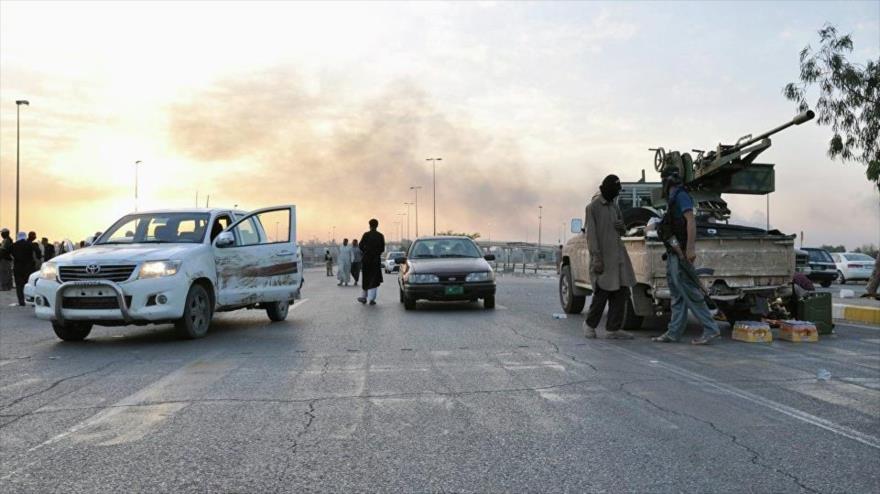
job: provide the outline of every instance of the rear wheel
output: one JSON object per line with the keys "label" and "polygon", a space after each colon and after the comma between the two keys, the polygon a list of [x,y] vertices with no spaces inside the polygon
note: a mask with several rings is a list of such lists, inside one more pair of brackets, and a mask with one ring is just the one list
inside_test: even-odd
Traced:
{"label": "rear wheel", "polygon": [[193,339],[202,337],[208,332],[212,317],[213,309],[210,297],[204,287],[198,284],[195,284],[190,287],[186,300],[183,317],[176,322],[175,326],[179,334],[183,337],[189,339]]}
{"label": "rear wheel", "polygon": [[63,323],[53,322],[52,325],[55,333],[57,337],[65,341],[75,342],[84,340],[89,335],[92,328],[92,324],[83,322],[69,322]]}
{"label": "rear wheel", "polygon": [[572,314],[577,314],[582,312],[586,301],[586,296],[579,296],[574,293],[574,287],[572,279],[570,266],[563,266],[561,270],[559,285],[559,290],[560,302],[565,313]]}
{"label": "rear wheel", "polygon": [[488,295],[484,297],[483,301],[483,305],[485,309],[494,309],[495,307],[495,296],[493,293],[492,295]]}
{"label": "rear wheel", "polygon": [[624,317],[622,325],[624,330],[636,330],[641,329],[644,318],[636,314],[634,308],[631,297],[626,298],[624,312]]}
{"label": "rear wheel", "polygon": [[825,288],[827,288],[831,286],[832,282],[830,280],[828,281],[824,281],[820,283],[821,286]]}
{"label": "rear wheel", "polygon": [[264,304],[269,319],[274,322],[280,322],[285,320],[288,314],[290,305],[290,301],[283,301],[279,302],[275,302]]}
{"label": "rear wheel", "polygon": [[843,285],[846,284],[847,281],[845,277],[841,271],[838,271],[838,280],[839,284]]}

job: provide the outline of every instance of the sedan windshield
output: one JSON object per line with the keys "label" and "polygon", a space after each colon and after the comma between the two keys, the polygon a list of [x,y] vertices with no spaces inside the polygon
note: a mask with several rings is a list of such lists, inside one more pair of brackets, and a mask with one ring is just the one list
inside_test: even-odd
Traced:
{"label": "sedan windshield", "polygon": [[410,250],[410,259],[438,258],[478,258],[483,256],[472,240],[459,238],[450,238],[448,239],[429,239],[419,240],[414,243]]}
{"label": "sedan windshield", "polygon": [[98,245],[115,244],[156,243],[201,243],[205,236],[210,215],[206,213],[146,213],[125,216],[117,222],[94,243]]}

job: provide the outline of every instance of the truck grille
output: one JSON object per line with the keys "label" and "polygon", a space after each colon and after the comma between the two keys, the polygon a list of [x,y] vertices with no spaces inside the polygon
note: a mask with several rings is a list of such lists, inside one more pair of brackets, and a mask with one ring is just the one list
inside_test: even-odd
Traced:
{"label": "truck grille", "polygon": [[89,266],[61,266],[59,269],[59,279],[63,282],[85,280],[107,280],[115,282],[123,282],[129,279],[137,265],[100,265],[96,273],[94,269],[94,264]]}
{"label": "truck grille", "polygon": [[[116,297],[65,297],[62,301],[62,309],[95,309],[99,310],[108,309],[119,309],[118,300]],[[126,304],[130,306],[131,298],[132,297],[128,296],[125,299]]]}

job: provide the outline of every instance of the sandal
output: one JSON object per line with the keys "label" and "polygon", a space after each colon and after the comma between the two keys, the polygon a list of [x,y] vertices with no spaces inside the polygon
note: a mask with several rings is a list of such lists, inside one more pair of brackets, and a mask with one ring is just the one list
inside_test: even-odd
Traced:
{"label": "sandal", "polygon": [[651,338],[653,342],[664,343],[676,343],[679,341],[670,337],[666,334],[665,333],[659,336]]}
{"label": "sandal", "polygon": [[709,345],[710,341],[720,336],[720,332],[709,336],[702,336],[691,341],[691,344],[696,345]]}

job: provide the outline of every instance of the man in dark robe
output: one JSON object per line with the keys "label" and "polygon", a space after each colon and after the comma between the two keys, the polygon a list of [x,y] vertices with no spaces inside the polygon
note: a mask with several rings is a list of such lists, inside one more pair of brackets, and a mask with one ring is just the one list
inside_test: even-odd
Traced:
{"label": "man in dark robe", "polygon": [[23,232],[19,232],[17,236],[17,241],[12,245],[13,268],[17,298],[19,306],[25,306],[24,291],[24,287],[27,282],[29,277],[36,269],[36,260],[34,252],[34,244],[27,240],[27,236]]}
{"label": "man in dark robe", "polygon": [[383,281],[381,265],[381,256],[385,249],[385,242],[384,235],[377,231],[378,221],[372,218],[369,222],[370,230],[363,235],[358,245],[358,247],[363,254],[362,263],[362,296],[358,298],[358,301],[363,304],[375,305],[379,286]]}

